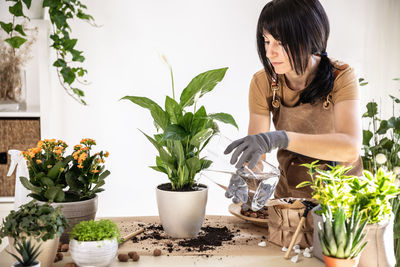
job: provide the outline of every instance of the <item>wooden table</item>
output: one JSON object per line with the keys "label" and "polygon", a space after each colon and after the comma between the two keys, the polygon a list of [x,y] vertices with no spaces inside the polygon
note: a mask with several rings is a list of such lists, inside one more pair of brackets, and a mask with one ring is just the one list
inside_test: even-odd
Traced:
{"label": "wooden table", "polygon": [[[127,241],[119,247],[118,253],[127,253],[130,251],[137,251],[141,259],[137,262],[130,261],[126,263],[120,263],[117,259],[113,262],[112,267],[129,266],[187,266],[247,266],[255,267],[260,266],[274,266],[323,267],[324,263],[315,258],[306,258],[302,255],[299,255],[299,259],[297,263],[293,263],[289,260],[284,260],[284,254],[278,246],[268,243],[266,247],[261,247],[257,244],[262,241],[266,241],[267,229],[262,227],[257,226],[233,216],[206,216],[203,226],[221,227],[226,226],[234,233],[233,241],[225,241],[221,247],[217,247],[213,250],[199,252],[195,250],[188,251],[180,248],[169,252],[166,245],[168,239],[155,240],[153,239],[140,240],[140,236],[138,242]],[[155,216],[148,216],[144,217],[107,218],[116,222],[121,230],[122,235],[133,232],[141,227],[146,227],[150,225],[159,224],[159,218]],[[0,254],[0,267],[9,266],[13,263],[13,259],[4,250]],[[53,266],[60,267],[73,260],[68,253],[64,253],[65,255],[63,260],[54,264]],[[158,257],[151,256],[154,248],[158,248],[162,250],[162,255]],[[179,240],[172,240],[175,249]],[[150,233],[147,231],[141,235],[146,236]]]}

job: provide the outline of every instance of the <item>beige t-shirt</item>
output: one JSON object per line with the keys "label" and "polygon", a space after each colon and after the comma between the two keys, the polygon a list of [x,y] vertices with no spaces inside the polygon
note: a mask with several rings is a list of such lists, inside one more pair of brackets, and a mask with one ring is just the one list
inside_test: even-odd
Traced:
{"label": "beige t-shirt", "polygon": [[[346,100],[356,100],[360,99],[359,95],[358,84],[353,68],[343,63],[336,60],[332,60],[332,63],[335,67],[340,69],[338,74],[335,79],[333,88],[331,92],[332,100],[334,104]],[[264,69],[254,74],[253,78],[250,85],[249,96],[249,109],[250,113],[253,113],[265,115],[269,115],[269,106],[266,99],[272,96],[271,81],[269,77],[268,78]],[[285,106],[292,107],[296,105],[299,101],[300,95],[303,90],[298,90],[296,91],[289,88],[286,83],[283,75],[278,75],[281,91],[278,95],[283,95],[281,100]]]}

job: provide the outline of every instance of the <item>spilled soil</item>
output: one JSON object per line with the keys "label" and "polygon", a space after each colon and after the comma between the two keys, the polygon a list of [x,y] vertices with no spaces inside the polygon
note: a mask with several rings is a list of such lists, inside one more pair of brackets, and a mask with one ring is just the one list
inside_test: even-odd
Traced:
{"label": "spilled soil", "polygon": [[161,225],[154,224],[146,225],[139,225],[145,229],[145,235],[138,236],[131,239],[133,243],[137,243],[144,240],[154,240],[153,244],[158,244],[160,240],[165,241],[163,250],[166,250],[170,253],[174,251],[174,250],[178,251],[185,250],[189,252],[195,251],[196,252],[202,252],[212,250],[214,250],[218,247],[222,246],[226,242],[230,241],[234,243],[236,241],[232,240],[236,234],[240,232],[239,228],[236,232],[230,231],[226,226],[222,227],[214,227],[208,226],[202,227],[200,233],[196,238],[188,239],[170,239],[165,233]]}

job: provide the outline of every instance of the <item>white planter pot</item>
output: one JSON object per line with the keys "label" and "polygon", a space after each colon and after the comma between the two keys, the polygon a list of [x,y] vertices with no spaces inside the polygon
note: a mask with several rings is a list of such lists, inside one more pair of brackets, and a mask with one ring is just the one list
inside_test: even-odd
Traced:
{"label": "white planter pot", "polygon": [[201,185],[205,187],[199,187],[199,191],[184,191],[186,192],[168,191],[160,190],[158,186],[156,189],[156,193],[159,215],[164,230],[171,238],[192,238],[197,236],[203,223],[207,201],[208,187],[204,185]]}
{"label": "white planter pot", "polygon": [[365,239],[368,242],[361,254],[360,261],[358,267],[391,267],[396,265],[396,259],[394,254],[393,221],[393,215],[390,220],[381,222],[374,224],[370,224],[366,226],[367,233]]}
{"label": "white planter pot", "polygon": [[323,221],[322,216],[315,213],[316,211],[321,210],[321,206],[319,205],[312,209],[311,213],[313,217],[313,256],[317,258],[322,261],[324,261],[322,250],[318,235],[318,223],[320,222],[322,223]]}
{"label": "white planter pot", "polygon": [[[40,250],[41,252],[37,259],[40,262],[38,266],[45,267],[50,267],[53,265],[54,259],[56,255],[59,241],[59,236],[54,239],[48,240],[44,242],[42,241],[38,243],[35,238],[31,238],[31,241],[34,246],[41,244]],[[14,243],[14,238],[8,237],[9,243],[10,248],[11,252],[18,255],[18,253],[15,249],[13,245]]]}
{"label": "white planter pot", "polygon": [[49,204],[54,207],[60,207],[63,213],[67,220],[69,227],[65,230],[60,239],[60,241],[64,244],[69,242],[69,233],[74,225],[82,221],[90,220],[95,218],[98,206],[98,197],[97,194],[94,198],[87,200],[74,202],[54,203]]}
{"label": "white planter pot", "polygon": [[[37,262],[33,265],[28,266],[30,267],[39,267],[41,266],[40,261],[35,261]],[[22,265],[19,263],[19,262],[17,262],[13,264],[12,267],[27,267]]]}
{"label": "white planter pot", "polygon": [[102,267],[109,266],[114,259],[117,253],[118,248],[118,244],[117,239],[100,241],[82,242],[72,239],[69,245],[69,251],[74,262],[78,265],[83,267],[86,266],[91,266]]}

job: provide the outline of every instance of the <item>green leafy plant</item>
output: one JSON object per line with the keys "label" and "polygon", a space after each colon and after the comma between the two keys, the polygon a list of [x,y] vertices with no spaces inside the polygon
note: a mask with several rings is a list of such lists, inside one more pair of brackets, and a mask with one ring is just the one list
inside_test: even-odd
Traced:
{"label": "green leafy plant", "polygon": [[83,221],[75,225],[72,229],[70,233],[70,237],[78,241],[92,241],[111,240],[115,238],[118,240],[120,239],[120,233],[117,225],[113,222],[107,219],[101,219],[103,220],[95,221],[92,220],[88,221]]}
{"label": "green leafy plant", "polygon": [[87,73],[86,69],[78,65],[86,61],[82,51],[76,49],[77,39],[71,38],[71,28],[69,24],[69,20],[80,19],[94,25],[94,18],[90,15],[86,13],[87,8],[88,7],[78,0],[43,0],[43,7],[49,7],[48,11],[53,28],[53,33],[49,36],[53,42],[50,46],[55,49],[57,55],[57,59],[52,65],[57,68],[58,76],[61,84],[68,94],[80,103],[86,105],[86,102],[83,100],[84,92],[76,86],[76,82],[85,84],[87,82],[79,80],[81,78]]}
{"label": "green leafy plant", "polygon": [[0,229],[0,238],[8,236],[13,238],[16,240],[24,240],[28,237],[33,237],[39,242],[41,240],[45,241],[49,239],[53,239],[57,236],[60,236],[67,227],[67,223],[66,219],[62,213],[60,208],[54,208],[48,204],[40,205],[34,200],[24,205],[21,205],[17,211],[12,210],[7,217],[3,219],[3,223]]}
{"label": "green leafy plant", "polygon": [[34,246],[31,241],[31,239],[27,240],[22,240],[22,244],[19,240],[16,240],[16,244],[14,246],[20,256],[17,256],[16,254],[8,252],[11,255],[18,261],[20,265],[25,266],[32,266],[38,262],[36,260],[40,253],[39,249],[41,245],[41,244]]}
{"label": "green leafy plant", "polygon": [[59,202],[69,202],[86,200],[95,197],[96,194],[105,190],[101,188],[105,183],[105,178],[111,173],[105,169],[104,162],[109,153],[101,151],[97,153],[91,154],[92,146],[96,144],[95,140],[86,138],[81,140],[80,144],[75,146],[72,155],[64,156],[65,150],[68,146],[63,140],[47,139],[38,142],[37,147],[22,152],[25,158],[28,162],[29,178],[25,177],[20,177],[22,185],[33,192],[29,196],[40,201]]}
{"label": "green leafy plant", "polygon": [[9,7],[9,11],[12,16],[12,22],[8,23],[0,21],[0,25],[3,30],[7,33],[9,37],[5,40],[14,50],[18,48],[27,41],[25,32],[22,25],[16,22],[18,18],[26,18],[23,12],[23,4],[29,9],[31,5],[31,0],[8,0],[6,1],[15,3]]}
{"label": "green leafy plant", "polygon": [[318,227],[318,234],[322,249],[324,255],[336,258],[349,259],[357,257],[362,251],[368,242],[364,242],[365,235],[364,231],[367,221],[361,222],[361,218],[358,214],[358,208],[356,207],[352,210],[351,217],[347,218],[345,210],[341,207],[338,207],[335,212],[331,212],[329,204],[326,210],[322,215],[323,219],[323,223],[319,222]]}
{"label": "green leafy plant", "polygon": [[[179,190],[193,187],[195,175],[202,170],[208,168],[212,162],[204,157],[200,157],[201,152],[211,139],[219,130],[216,120],[238,127],[232,116],[226,113],[218,113],[208,114],[204,106],[196,109],[197,101],[205,94],[212,91],[216,85],[222,80],[228,68],[218,69],[207,71],[196,76],[181,93],[179,104],[175,99],[175,94],[172,69],[170,66],[172,82],[172,88],[173,98],[166,96],[165,101],[165,110],[155,102],[146,97],[134,96],[126,96],[121,99],[129,100],[138,105],[149,110],[154,120],[154,124],[158,132],[152,137],[143,133],[159,152],[159,156],[156,157],[156,166],[151,166],[152,169],[167,174],[173,190]],[[193,106],[193,112],[184,109]]]}
{"label": "green leafy plant", "polygon": [[[363,130],[363,149],[364,155],[362,155],[364,168],[375,174],[380,166],[389,171],[393,171],[396,175],[400,175],[400,115],[396,115],[396,110],[395,105],[400,103],[400,99],[394,96],[390,95],[392,102],[392,116],[388,119],[383,119],[379,116],[378,105],[374,100],[366,104],[367,111],[363,114],[363,118],[368,119],[368,128]],[[362,79],[360,79],[361,83],[360,84],[361,86],[369,84]]]}
{"label": "green leafy plant", "polygon": [[392,210],[390,200],[400,194],[400,189],[396,188],[395,183],[395,177],[392,173],[388,173],[381,169],[378,170],[375,176],[368,171],[364,171],[364,177],[351,176],[345,174],[353,167],[346,167],[339,165],[333,167],[328,165],[327,171],[320,169],[317,160],[310,164],[302,164],[309,169],[309,173],[313,180],[300,183],[297,187],[311,186],[313,190],[312,197],[320,203],[322,210],[318,212],[319,214],[326,213],[328,206],[335,212],[339,208],[343,208],[349,217],[355,208],[359,206],[359,211],[366,220],[371,224],[389,219]]}

